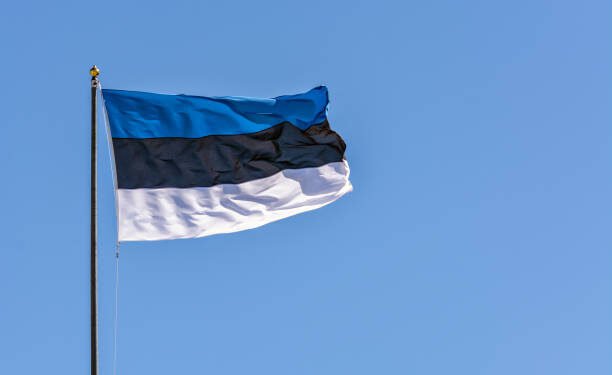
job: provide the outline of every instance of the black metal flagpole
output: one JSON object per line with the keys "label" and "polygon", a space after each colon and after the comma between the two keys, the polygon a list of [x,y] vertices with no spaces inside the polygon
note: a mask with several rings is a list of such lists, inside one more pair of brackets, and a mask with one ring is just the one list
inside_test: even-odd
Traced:
{"label": "black metal flagpole", "polygon": [[90,172],[91,196],[90,194],[91,209],[90,226],[91,224],[90,239],[90,307],[91,349],[91,375],[98,375],[98,350],[97,343],[98,339],[97,314],[97,91],[99,84],[98,76],[100,72],[98,68],[94,65],[90,70],[91,80],[91,161]]}

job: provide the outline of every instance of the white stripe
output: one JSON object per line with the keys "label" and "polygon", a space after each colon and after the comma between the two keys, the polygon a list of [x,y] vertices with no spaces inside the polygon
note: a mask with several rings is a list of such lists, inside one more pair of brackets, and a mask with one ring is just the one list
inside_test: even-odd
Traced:
{"label": "white stripe", "polygon": [[348,163],[344,161],[331,163],[315,168],[291,169],[284,170],[272,176],[239,184],[226,184],[209,187],[142,189],[118,189],[118,199],[119,241],[139,241],[202,237],[215,234],[234,232],[253,228],[303,212],[321,207],[334,201],[352,190],[349,175]]}

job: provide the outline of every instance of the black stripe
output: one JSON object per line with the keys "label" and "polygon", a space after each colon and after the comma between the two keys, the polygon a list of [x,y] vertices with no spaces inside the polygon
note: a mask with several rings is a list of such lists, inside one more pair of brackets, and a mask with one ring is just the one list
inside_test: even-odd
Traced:
{"label": "black stripe", "polygon": [[160,138],[138,139],[114,138],[113,142],[118,184],[118,188],[128,189],[173,187],[177,188],[200,187],[207,187],[219,184],[235,184],[270,176],[284,169],[292,169],[321,166],[328,163],[342,161],[346,146],[340,136],[331,130],[327,121],[313,126],[304,131],[287,122],[256,133],[235,135],[216,135],[199,138]]}

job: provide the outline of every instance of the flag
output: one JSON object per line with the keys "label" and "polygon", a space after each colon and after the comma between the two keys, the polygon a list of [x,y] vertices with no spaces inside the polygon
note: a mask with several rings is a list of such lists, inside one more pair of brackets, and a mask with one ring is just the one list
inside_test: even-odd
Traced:
{"label": "flag", "polygon": [[344,155],[346,146],[341,137],[331,129],[327,118],[328,90],[322,85],[302,94],[281,96],[269,100],[238,97],[209,97],[185,95],[171,95],[108,89],[102,90],[112,142],[118,223],[119,241],[134,241],[191,238],[250,229],[331,203],[353,189],[349,180],[349,167]]}

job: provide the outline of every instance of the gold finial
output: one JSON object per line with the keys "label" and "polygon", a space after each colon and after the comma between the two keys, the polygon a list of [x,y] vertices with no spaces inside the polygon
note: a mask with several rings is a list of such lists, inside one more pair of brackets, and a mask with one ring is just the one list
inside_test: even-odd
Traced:
{"label": "gold finial", "polygon": [[95,65],[93,65],[89,72],[92,77],[92,78],[96,78],[100,73],[100,72],[99,68]]}

